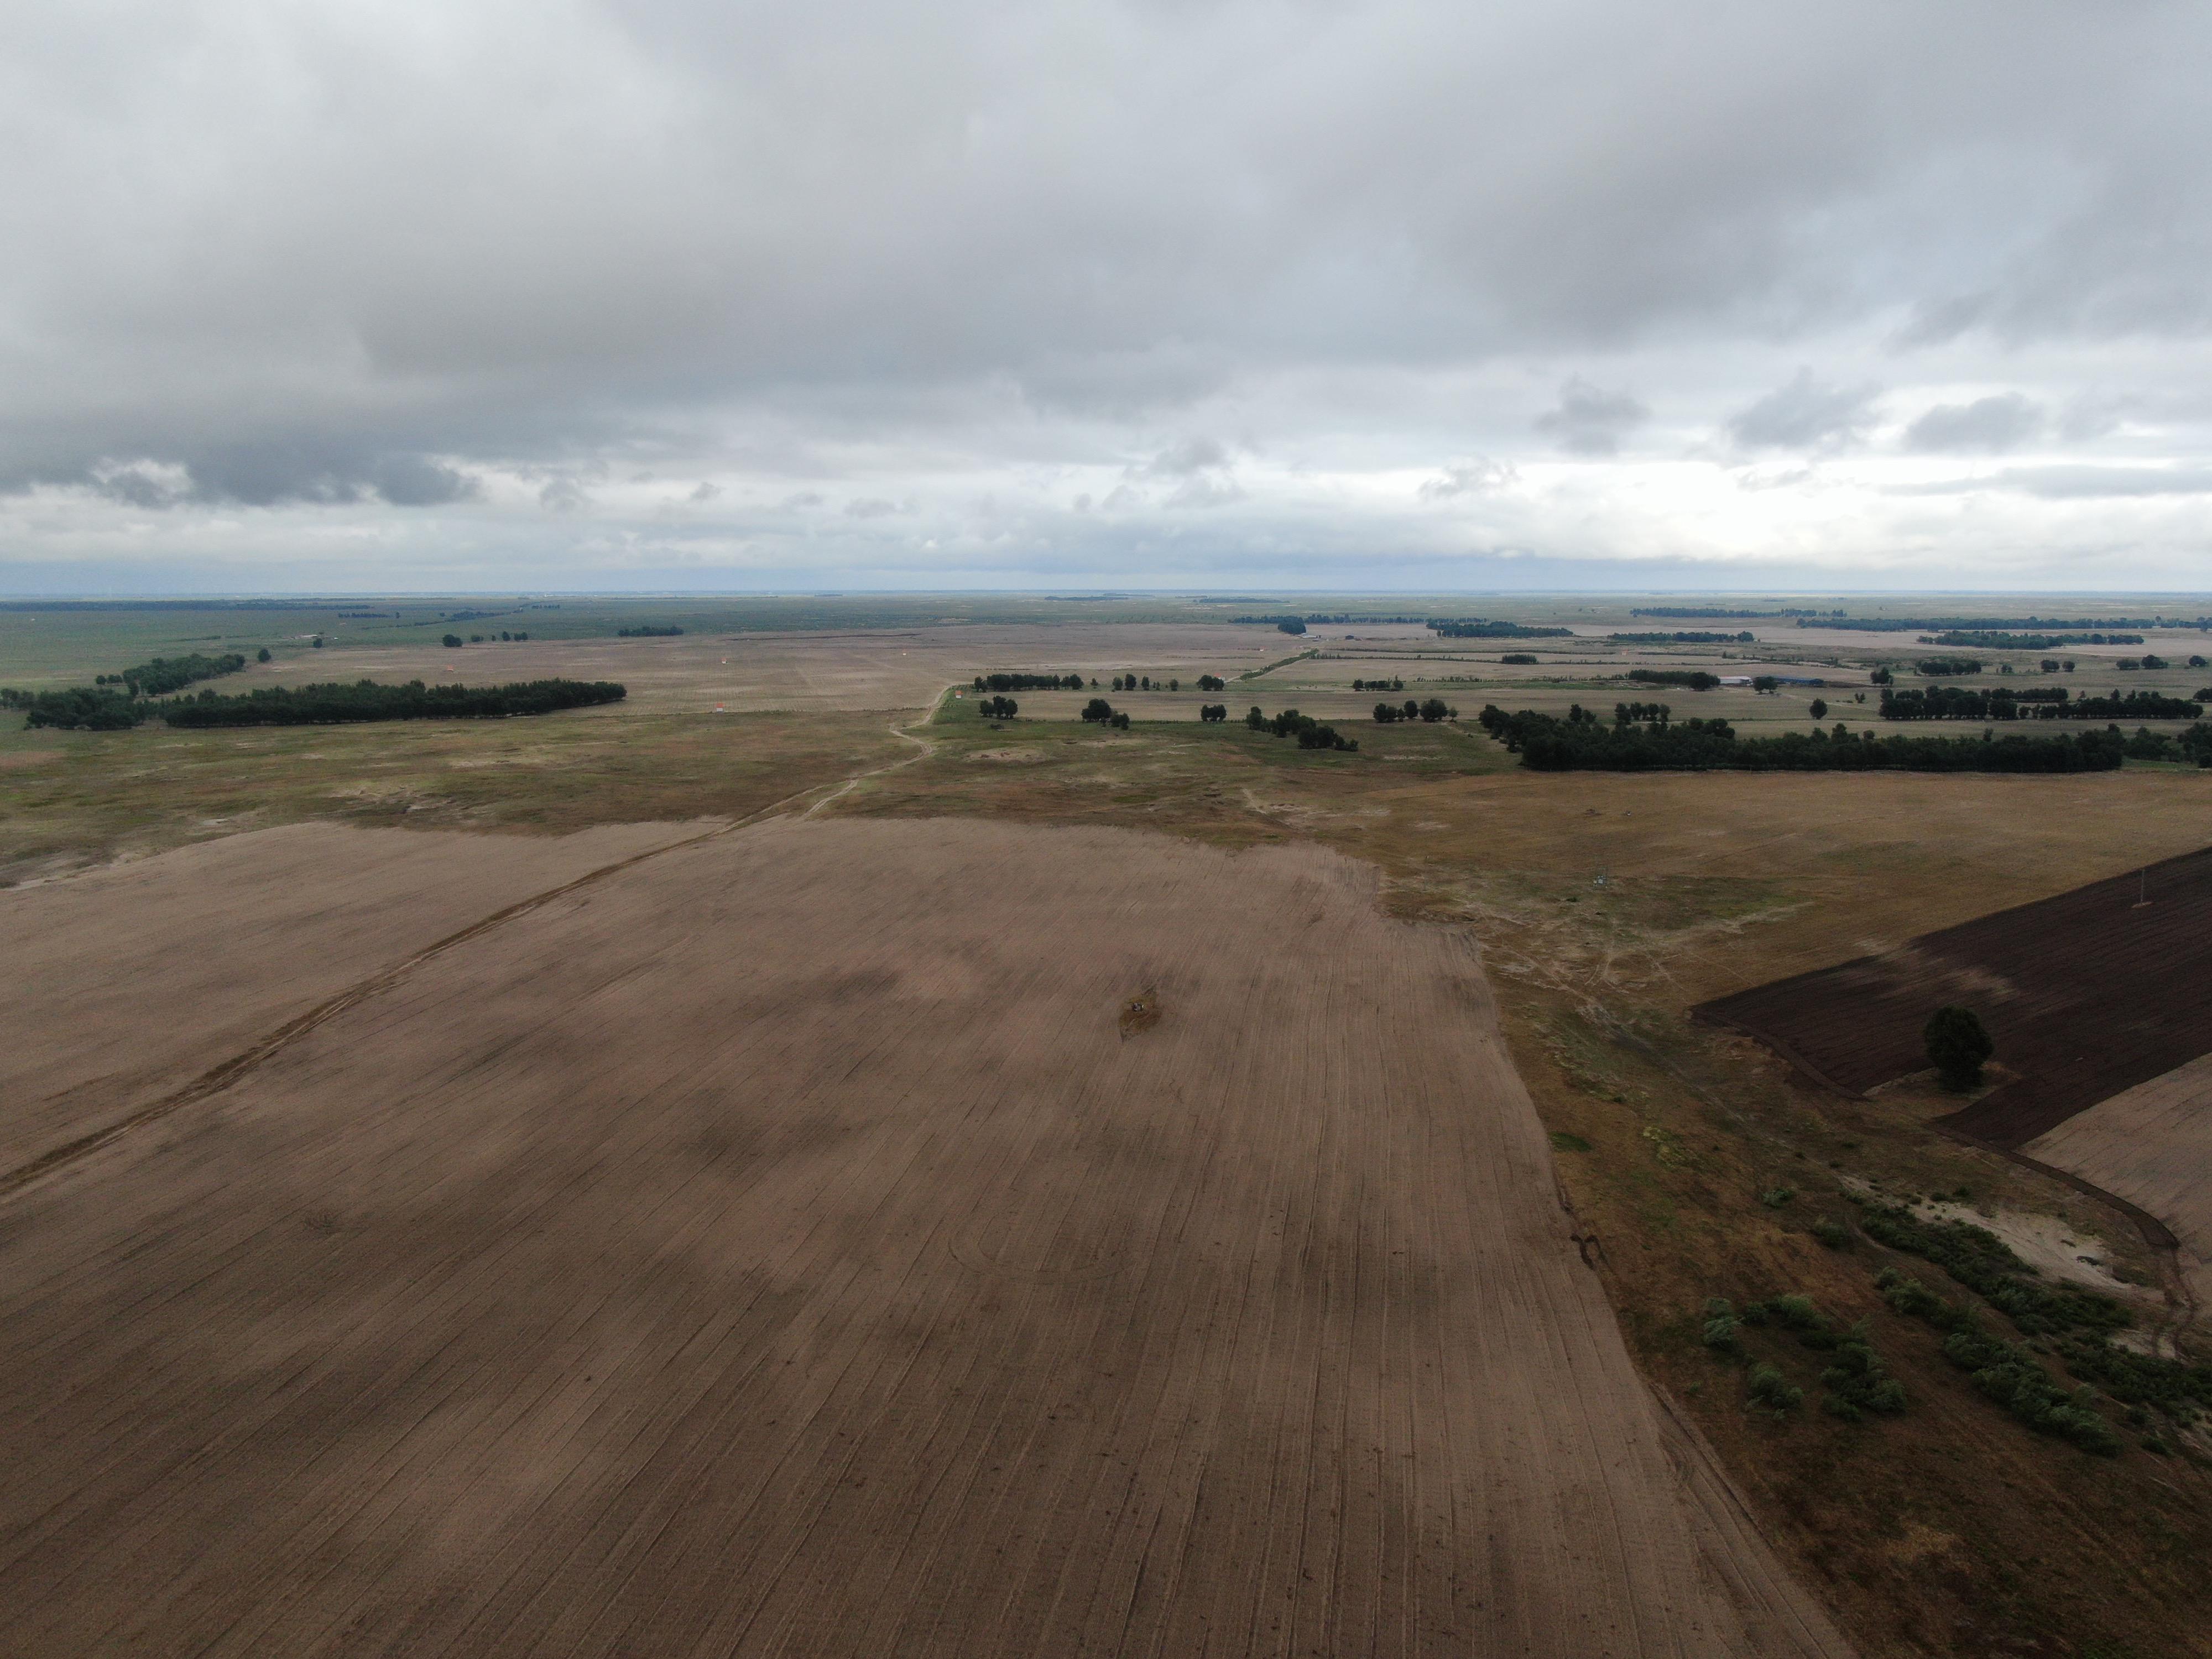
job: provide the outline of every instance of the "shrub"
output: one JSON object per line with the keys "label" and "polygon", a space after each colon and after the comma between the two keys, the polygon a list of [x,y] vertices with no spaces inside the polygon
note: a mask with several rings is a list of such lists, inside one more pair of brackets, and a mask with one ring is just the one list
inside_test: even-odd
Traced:
{"label": "shrub", "polygon": [[1857,1421],[1867,1412],[1893,1414],[1904,1411],[1908,1401],[1902,1384],[1889,1375],[1863,1328],[1856,1328],[1837,1345],[1831,1364],[1822,1371],[1820,1381],[1830,1391],[1822,1401],[1823,1410],[1847,1420]]}
{"label": "shrub", "polygon": [[443,635],[441,644],[447,648],[459,648],[464,646],[464,641],[460,636],[455,634],[449,633]]}
{"label": "shrub", "polygon": [[1771,1365],[1763,1364],[1753,1367],[1747,1380],[1748,1395],[1752,1401],[1780,1415],[1796,1409],[1802,1402],[1802,1389],[1788,1382],[1782,1373]]}
{"label": "shrub", "polygon": [[1946,1088],[1959,1092],[1972,1088],[1980,1079],[1983,1065],[1994,1053],[1994,1042],[1972,1010],[1954,1005],[1939,1008],[1930,1018],[1923,1030],[1923,1041],[1928,1056]]}
{"label": "shrub", "polygon": [[1760,1203],[1771,1208],[1778,1208],[1790,1202],[1796,1196],[1795,1189],[1784,1186],[1778,1186],[1761,1192],[1759,1195]]}
{"label": "shrub", "polygon": [[1830,1249],[1844,1249],[1850,1244],[1850,1231],[1842,1223],[1833,1218],[1825,1217],[1815,1220],[1809,1230],[1818,1241]]}

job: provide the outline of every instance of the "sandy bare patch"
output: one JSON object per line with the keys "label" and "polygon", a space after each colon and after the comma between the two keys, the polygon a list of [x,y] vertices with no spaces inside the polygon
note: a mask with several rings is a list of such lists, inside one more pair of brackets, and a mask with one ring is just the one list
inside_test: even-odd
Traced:
{"label": "sandy bare patch", "polygon": [[965,757],[968,761],[1006,764],[1036,764],[1052,757],[1039,747],[1012,749],[996,749],[971,751]]}
{"label": "sandy bare patch", "polygon": [[[950,823],[782,820],[661,855],[461,945],[285,1048],[225,1096],[17,1194],[0,1208],[0,1392],[12,1452],[0,1577],[14,1646],[28,1652],[1025,1656],[1075,1654],[1764,1655],[1844,1650],[1739,1519],[1690,1439],[1662,1426],[1556,1199],[1547,1147],[1465,945],[1378,917],[1371,873],[1313,849],[1215,850],[1119,832]],[[1139,997],[1157,1020],[1123,1034]]]}

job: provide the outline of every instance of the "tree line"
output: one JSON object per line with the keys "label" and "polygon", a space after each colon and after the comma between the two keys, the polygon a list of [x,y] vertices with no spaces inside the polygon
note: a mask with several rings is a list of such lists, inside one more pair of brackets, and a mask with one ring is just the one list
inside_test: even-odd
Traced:
{"label": "tree line", "polygon": [[617,629],[617,637],[670,637],[684,635],[685,629],[680,626],[665,625],[640,625]]}
{"label": "tree line", "polygon": [[1094,697],[1090,700],[1080,712],[1080,720],[1121,730],[1128,730],[1131,718],[1127,713],[1115,710],[1105,698]]}
{"label": "tree line", "polygon": [[[465,641],[460,635],[449,633],[443,635],[441,642],[446,648],[462,648],[465,643],[489,642],[490,636],[484,634],[472,634]],[[500,641],[527,641],[531,635],[526,631],[511,631],[502,630],[496,636]],[[624,635],[661,632],[679,635],[684,631],[678,628],[663,630],[647,629],[620,631]],[[323,644],[319,637],[314,642],[319,647]]]}
{"label": "tree line", "polygon": [[1033,690],[1078,690],[1083,688],[1085,682],[1081,674],[993,672],[975,677],[972,688],[977,691],[1001,692]]}
{"label": "tree line", "polygon": [[627,688],[619,684],[554,678],[494,686],[427,685],[420,679],[395,686],[364,680],[354,684],[313,684],[293,688],[262,688],[243,695],[225,696],[211,692],[155,706],[171,726],[189,728],[346,723],[431,719],[483,719],[542,714],[569,708],[613,703],[625,699]]}
{"label": "tree line", "polygon": [[1389,680],[1354,678],[1351,687],[1355,690],[1401,691],[1404,689],[1402,678],[1394,678]]}
{"label": "tree line", "polygon": [[1425,723],[1437,723],[1449,718],[1456,719],[1457,710],[1445,704],[1441,699],[1433,696],[1421,702],[1408,698],[1401,704],[1378,702],[1374,707],[1372,717],[1376,722],[1386,724],[1418,720]]}
{"label": "tree line", "polygon": [[1639,645],[1751,643],[1755,641],[1754,635],[1749,629],[1735,634],[1700,631],[1682,631],[1672,633],[1614,633],[1608,635],[1609,641],[1615,643]]}
{"label": "tree line", "polygon": [[157,696],[170,694],[188,685],[242,670],[247,660],[242,653],[228,653],[219,656],[193,653],[174,659],[155,658],[148,663],[125,669],[113,675],[95,675],[95,686],[121,684],[131,696]]}
{"label": "tree line", "polygon": [[1900,690],[1882,690],[1878,706],[1879,717],[1887,720],[1967,720],[2002,721],[2021,720],[2197,720],[2203,712],[2203,703],[2148,691],[2071,699],[2064,687],[2002,688],[1981,689],[1947,686]]}
{"label": "tree line", "polygon": [[1507,638],[1571,637],[1572,630],[1565,627],[1529,626],[1509,621],[1477,618],[1432,619],[1426,624],[1440,637],[1489,639]]}
{"label": "tree line", "polygon": [[1627,679],[1642,684],[1674,686],[1700,691],[1716,689],[1721,684],[1718,677],[1705,671],[1636,669],[1626,673]]}
{"label": "tree line", "polygon": [[1918,643],[1951,647],[1967,647],[1994,650],[2041,651],[2085,644],[2142,645],[2144,635],[2133,633],[2031,633],[1954,629],[1921,638]]}
{"label": "tree line", "polygon": [[1257,705],[1250,707],[1244,721],[1249,730],[1267,732],[1278,738],[1294,737],[1301,749],[1351,751],[1358,750],[1358,740],[1343,738],[1333,726],[1301,714],[1294,708],[1286,709],[1270,719]]}
{"label": "tree line", "polygon": [[2070,773],[2116,769],[2124,757],[2124,740],[2117,730],[2084,732],[2072,737],[1879,738],[1869,729],[1853,738],[1844,728],[1741,740],[1724,720],[1605,724],[1594,714],[1576,708],[1566,720],[1528,710],[1510,714],[1492,704],[1479,717],[1485,730],[1521,757],[1523,768],[1537,770],[1904,770],[1932,772]]}
{"label": "tree line", "polygon": [[2193,618],[2092,618],[1929,617],[1899,618],[1853,618],[1838,612],[1826,617],[1801,616],[1797,627],[1900,633],[1905,631],[1959,632],[1984,635],[2001,632],[2048,632],[2056,633],[2162,628],[2212,629],[2212,616]]}
{"label": "tree line", "polygon": [[1013,698],[1003,696],[987,697],[977,706],[980,716],[988,720],[1006,720],[1016,718],[1018,712],[1018,704]]}

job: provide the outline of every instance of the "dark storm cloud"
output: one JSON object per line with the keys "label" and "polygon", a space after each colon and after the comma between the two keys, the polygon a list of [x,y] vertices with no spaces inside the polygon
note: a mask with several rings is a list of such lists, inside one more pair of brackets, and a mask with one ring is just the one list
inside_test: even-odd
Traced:
{"label": "dark storm cloud", "polygon": [[1608,455],[1618,452],[1622,437],[1647,421],[1650,411],[1638,399],[1624,392],[1607,392],[1577,376],[1562,386],[1559,406],[1536,418],[1534,428],[1553,436],[1564,449],[1582,455]]}
{"label": "dark storm cloud", "polygon": [[298,503],[347,505],[378,501],[396,507],[446,506],[473,499],[480,491],[477,478],[434,457],[401,453],[356,455],[322,444],[228,447],[178,459],[140,454],[122,461],[106,456],[79,467],[21,472],[0,487],[19,492],[43,484],[83,487],[110,500],[140,508],[172,508],[194,505],[270,507]]}
{"label": "dark storm cloud", "polygon": [[2010,449],[2035,435],[2045,426],[2046,416],[2039,405],[2019,392],[1986,397],[1967,404],[1938,405],[1926,411],[1911,423],[1904,435],[1906,448],[1926,453],[1961,452],[1993,453]]}
{"label": "dark storm cloud", "polygon": [[1789,382],[1751,404],[1729,420],[1729,432],[1737,446],[1744,449],[1781,448],[1811,450],[1838,447],[1856,441],[1874,419],[1874,404],[1881,389],[1872,385],[1846,386],[1826,384],[1816,378],[1809,368],[1801,368]]}
{"label": "dark storm cloud", "polygon": [[[1870,433],[1872,353],[1901,409],[1926,408],[1929,386],[2001,383],[2051,410],[2142,389],[2083,362],[2094,349],[2142,377],[2187,379],[2212,327],[2212,104],[2200,91],[2212,12],[2174,0],[2112,6],[1719,0],[1668,9],[1610,0],[1464,7],[1441,0],[989,3],[797,8],[756,0],[388,0],[374,8],[285,8],[248,0],[31,0],[0,57],[0,182],[9,199],[10,254],[0,269],[0,477],[106,511],[307,510],[349,521],[430,525],[459,514],[609,526],[664,478],[656,503],[723,525],[735,549],[793,529],[750,517],[762,501],[898,501],[880,523],[808,519],[814,556],[836,560],[835,532],[923,547],[951,532],[969,497],[1099,501],[1091,533],[1137,538],[1170,508],[1205,507],[1224,526],[1276,510],[1266,465],[1358,471],[1438,478],[1462,511],[1501,494],[1452,483],[1449,457],[1649,459],[1650,404],[1677,430],[1725,429],[1741,449],[1832,453]],[[2002,448],[1995,417],[1929,412],[1907,447]],[[1356,547],[1370,492],[1320,504]],[[1677,547],[1691,532],[1670,520],[1623,541]],[[1345,388],[1363,376],[1394,388],[1351,409]],[[1531,390],[1565,386],[1530,434]],[[1558,533],[1584,534],[1589,502],[1577,501]]]}

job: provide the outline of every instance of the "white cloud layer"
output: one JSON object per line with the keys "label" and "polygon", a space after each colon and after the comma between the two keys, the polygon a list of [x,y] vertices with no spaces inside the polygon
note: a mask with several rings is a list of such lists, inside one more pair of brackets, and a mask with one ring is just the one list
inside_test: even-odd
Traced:
{"label": "white cloud layer", "polygon": [[792,5],[575,0],[314,8],[228,0],[18,7],[0,70],[0,175],[12,220],[0,295],[0,586],[187,588],[1263,583],[1347,587],[1644,585],[2212,586],[2212,106],[2200,88],[2212,12],[2160,0],[2106,7],[1858,0],[1657,8],[1602,0],[1488,6],[1250,0]]}

